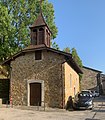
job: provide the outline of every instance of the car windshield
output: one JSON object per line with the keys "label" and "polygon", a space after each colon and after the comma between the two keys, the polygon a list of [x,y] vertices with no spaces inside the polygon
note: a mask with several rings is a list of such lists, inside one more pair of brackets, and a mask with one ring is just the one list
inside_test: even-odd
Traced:
{"label": "car windshield", "polygon": [[76,94],[74,101],[89,101],[87,100],[92,99],[92,97],[90,93],[85,93],[81,92],[81,93]]}
{"label": "car windshield", "polygon": [[91,98],[90,94],[85,93],[82,93],[78,94],[78,99],[82,99],[86,100]]}
{"label": "car windshield", "polygon": [[95,93],[98,93],[96,90]]}
{"label": "car windshield", "polygon": [[78,93],[78,97],[90,97],[90,94],[84,93],[80,93],[79,95]]}
{"label": "car windshield", "polygon": [[87,91],[82,91],[82,93],[87,94],[88,93],[89,94],[91,92]]}

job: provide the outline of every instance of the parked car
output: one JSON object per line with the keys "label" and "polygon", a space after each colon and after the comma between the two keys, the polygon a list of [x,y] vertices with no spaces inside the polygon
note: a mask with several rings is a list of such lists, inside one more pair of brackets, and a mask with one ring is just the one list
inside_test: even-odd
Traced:
{"label": "parked car", "polygon": [[89,90],[82,90],[81,93],[87,94],[91,95],[89,96],[92,97],[92,92]]}
{"label": "parked car", "polygon": [[99,92],[95,91],[90,91],[92,92],[92,96],[95,97],[99,97],[100,93],[99,95]]}
{"label": "parked car", "polygon": [[79,93],[75,96],[73,104],[73,108],[76,109],[92,109],[93,107],[93,98],[90,94],[81,92],[82,93]]}

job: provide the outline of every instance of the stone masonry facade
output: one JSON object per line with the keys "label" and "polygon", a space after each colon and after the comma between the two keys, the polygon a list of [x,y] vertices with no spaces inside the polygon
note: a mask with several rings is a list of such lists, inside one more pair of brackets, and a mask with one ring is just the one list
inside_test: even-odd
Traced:
{"label": "stone masonry facade", "polygon": [[90,68],[84,67],[82,68],[83,74],[83,76],[81,82],[81,90],[87,90],[88,89],[93,90],[97,90],[97,74],[101,72]]}
{"label": "stone masonry facade", "polygon": [[47,106],[51,107],[55,107],[62,108],[63,103],[63,95],[64,91],[63,86],[64,77],[62,73],[63,69],[64,71],[62,63],[65,61],[64,56],[56,53],[45,50],[43,50],[42,53],[42,60],[35,60],[35,52],[29,52],[16,58],[15,60],[11,61],[11,77],[10,81],[11,87],[10,94],[12,98],[14,106],[15,105],[27,105],[27,101],[28,97],[27,92],[27,84],[28,80],[40,80],[44,81],[44,100]]}

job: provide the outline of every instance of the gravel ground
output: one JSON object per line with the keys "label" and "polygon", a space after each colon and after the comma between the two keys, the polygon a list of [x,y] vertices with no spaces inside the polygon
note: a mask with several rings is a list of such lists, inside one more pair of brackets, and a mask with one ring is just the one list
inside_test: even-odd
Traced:
{"label": "gravel ground", "polygon": [[38,111],[33,108],[32,107],[29,111],[27,107],[16,107],[10,108],[10,107],[8,108],[0,107],[0,120],[105,120],[105,97],[99,97],[101,98],[96,98],[95,103],[94,101],[95,105],[95,106],[94,110],[89,110],[73,111],[69,111],[58,109],[53,109],[49,108],[44,111],[40,110],[41,111]]}
{"label": "gravel ground", "polygon": [[39,111],[27,110],[23,110],[12,108],[1,108],[0,111],[0,120],[85,120],[86,116],[89,116],[91,119],[92,117],[94,113],[93,113],[90,111],[59,111],[57,110],[53,111],[55,110],[50,111],[52,110],[48,111]]}

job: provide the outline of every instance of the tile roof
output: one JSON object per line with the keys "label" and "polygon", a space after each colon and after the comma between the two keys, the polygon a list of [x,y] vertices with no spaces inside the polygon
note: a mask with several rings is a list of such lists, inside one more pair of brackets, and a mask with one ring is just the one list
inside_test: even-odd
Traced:
{"label": "tile roof", "polygon": [[35,21],[30,27],[31,28],[38,26],[42,26],[47,24],[46,23],[41,12],[40,12],[36,20]]}

